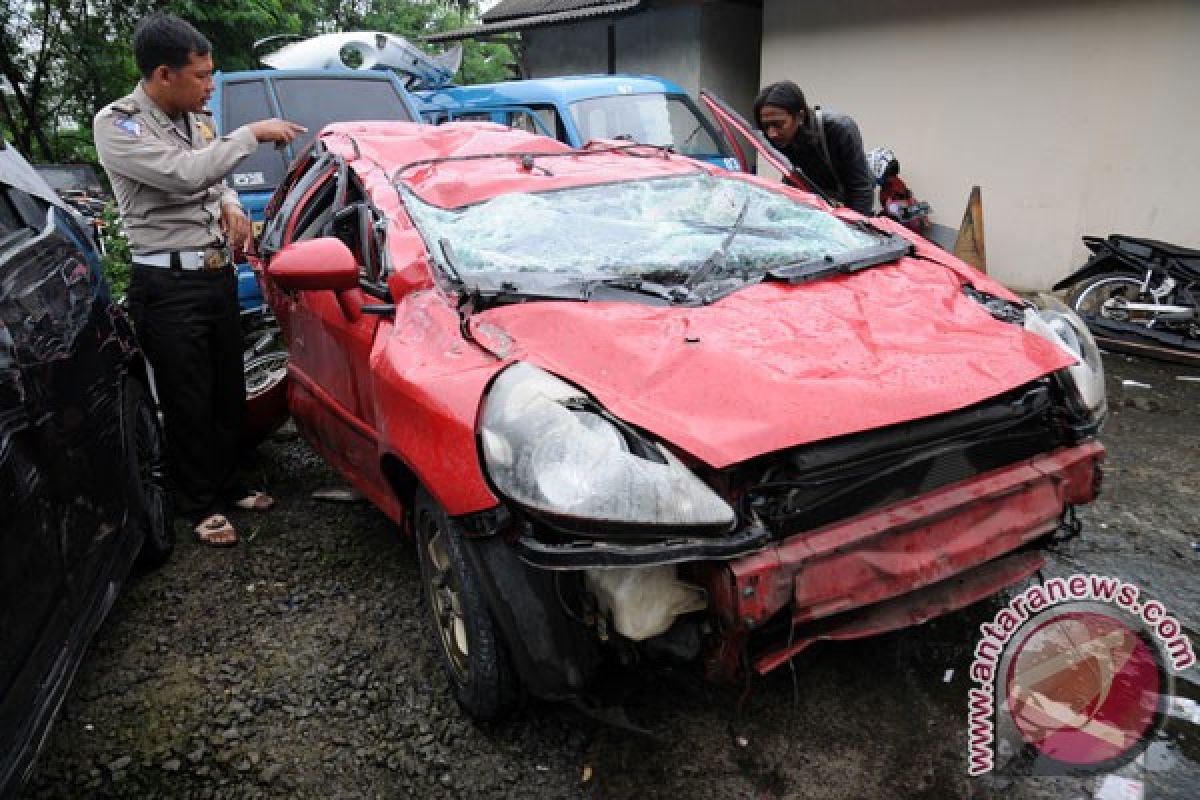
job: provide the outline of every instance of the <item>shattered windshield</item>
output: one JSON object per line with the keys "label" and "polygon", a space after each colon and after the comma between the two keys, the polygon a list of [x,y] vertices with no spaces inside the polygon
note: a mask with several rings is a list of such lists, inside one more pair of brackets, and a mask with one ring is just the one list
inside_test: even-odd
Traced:
{"label": "shattered windshield", "polygon": [[406,191],[406,207],[436,258],[444,257],[438,243],[447,242],[453,247],[453,269],[469,284],[471,277],[505,273],[543,273],[565,278],[648,277],[665,282],[684,283],[716,280],[732,278],[761,279],[768,270],[815,259],[829,259],[881,244],[886,238],[866,227],[856,226],[776,192],[740,180],[703,174],[614,183],[533,194],[511,193],[465,208],[443,209],[424,202]]}

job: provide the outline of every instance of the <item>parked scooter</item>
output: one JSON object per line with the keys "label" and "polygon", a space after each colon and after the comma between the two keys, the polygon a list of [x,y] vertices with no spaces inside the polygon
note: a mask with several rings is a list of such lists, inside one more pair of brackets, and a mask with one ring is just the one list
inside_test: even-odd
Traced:
{"label": "parked scooter", "polygon": [[1114,234],[1106,238],[1082,237],[1092,255],[1084,265],[1054,286],[1055,291],[1071,287],[1070,304],[1079,313],[1102,346],[1177,360],[1200,361],[1200,317],[1196,311],[1200,298],[1200,251],[1159,241]]}
{"label": "parked scooter", "polygon": [[867,154],[868,164],[874,175],[879,191],[880,214],[896,221],[913,231],[925,235],[930,226],[930,215],[932,211],[930,204],[916,199],[903,179],[899,178],[900,164],[893,151],[888,148],[877,148]]}

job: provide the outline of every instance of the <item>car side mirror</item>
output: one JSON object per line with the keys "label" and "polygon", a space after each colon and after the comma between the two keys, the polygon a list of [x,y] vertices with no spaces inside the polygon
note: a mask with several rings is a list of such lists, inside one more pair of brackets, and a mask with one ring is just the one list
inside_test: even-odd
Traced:
{"label": "car side mirror", "polygon": [[284,247],[271,258],[266,271],[267,277],[281,288],[287,290],[344,290],[356,288],[359,284],[359,268],[355,258],[346,244],[334,237],[323,237],[291,243]]}

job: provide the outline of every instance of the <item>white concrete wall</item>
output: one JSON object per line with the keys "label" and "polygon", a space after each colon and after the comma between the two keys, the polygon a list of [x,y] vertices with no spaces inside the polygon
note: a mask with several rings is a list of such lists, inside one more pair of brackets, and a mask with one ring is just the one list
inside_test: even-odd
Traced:
{"label": "white concrete wall", "polygon": [[1011,0],[1002,3],[983,0],[842,0],[837,4],[764,0],[761,83],[790,78],[802,85],[811,102],[852,114],[862,127],[865,147],[891,146],[901,161],[903,176],[917,195],[933,204],[937,221],[957,228],[971,185],[982,186],[989,273],[1014,288],[1045,288],[1084,260],[1080,235],[1117,232],[1153,237],[1200,249],[1200,3],[1195,0]]}

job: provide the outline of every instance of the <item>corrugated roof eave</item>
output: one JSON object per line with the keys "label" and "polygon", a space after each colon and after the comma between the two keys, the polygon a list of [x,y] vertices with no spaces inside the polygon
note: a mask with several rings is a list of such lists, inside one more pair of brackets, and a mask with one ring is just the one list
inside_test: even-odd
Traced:
{"label": "corrugated roof eave", "polygon": [[508,19],[440,33],[423,37],[423,41],[433,43],[453,41],[470,38],[484,34],[493,34],[508,33],[536,27],[540,27],[590,18],[609,16],[636,10],[645,0],[622,0],[622,1],[576,9],[569,11],[535,15]]}

